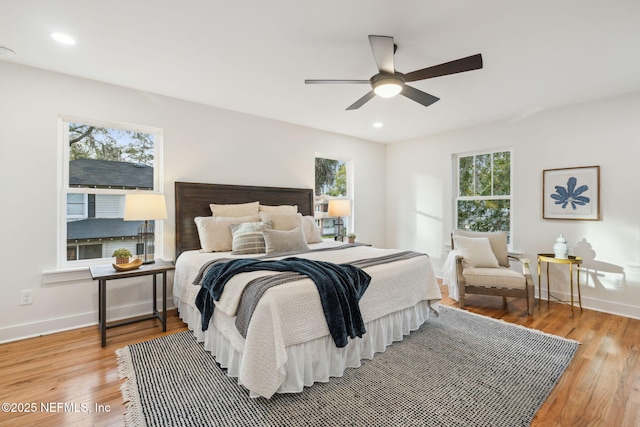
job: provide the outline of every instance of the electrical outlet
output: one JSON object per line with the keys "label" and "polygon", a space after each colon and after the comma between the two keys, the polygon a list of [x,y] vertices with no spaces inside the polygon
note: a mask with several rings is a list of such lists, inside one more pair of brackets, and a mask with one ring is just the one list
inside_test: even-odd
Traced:
{"label": "electrical outlet", "polygon": [[33,303],[33,295],[32,290],[22,290],[20,294],[20,305],[28,305]]}

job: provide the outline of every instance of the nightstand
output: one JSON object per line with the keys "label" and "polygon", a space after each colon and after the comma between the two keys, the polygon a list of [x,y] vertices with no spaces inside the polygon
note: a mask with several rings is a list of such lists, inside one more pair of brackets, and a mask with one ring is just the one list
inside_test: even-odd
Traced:
{"label": "nightstand", "polygon": [[[157,318],[162,321],[163,331],[166,332],[166,312],[167,280],[167,272],[175,269],[174,263],[161,260],[156,260],[156,262],[151,264],[144,264],[135,270],[125,271],[118,271],[111,265],[90,266],[90,272],[93,280],[99,280],[99,325],[102,347],[106,347],[106,330],[110,328],[116,327]],[[107,324],[106,318],[107,302],[106,293],[107,281],[112,280],[138,277],[141,276],[153,276],[153,311],[151,315],[144,317]],[[157,275],[162,275],[162,312],[158,311],[156,302],[157,298]]]}

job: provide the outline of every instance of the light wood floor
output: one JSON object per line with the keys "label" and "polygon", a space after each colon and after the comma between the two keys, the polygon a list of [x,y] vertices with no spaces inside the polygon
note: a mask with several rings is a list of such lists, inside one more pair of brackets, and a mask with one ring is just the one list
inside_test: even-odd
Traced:
{"label": "light wood floor", "polygon": [[[20,413],[0,412],[0,426],[122,426],[125,409],[119,388],[115,350],[124,346],[163,335],[158,319],[108,330],[107,347],[102,348],[97,327],[91,327],[0,345],[0,402],[14,403],[14,409],[23,409]],[[558,303],[544,304],[536,307],[534,316],[527,316],[524,301],[509,298],[508,310],[504,311],[500,297],[468,296],[466,309],[471,311],[576,340],[582,343],[573,361],[535,418],[532,426],[640,426],[640,321],[588,310],[581,312],[575,309],[575,316],[571,317],[570,307]],[[168,318],[167,334],[187,330],[174,310]],[[455,302],[445,296],[442,304],[456,306]],[[33,404],[37,407],[34,413],[23,412]],[[48,406],[50,412],[43,411],[41,405]]]}

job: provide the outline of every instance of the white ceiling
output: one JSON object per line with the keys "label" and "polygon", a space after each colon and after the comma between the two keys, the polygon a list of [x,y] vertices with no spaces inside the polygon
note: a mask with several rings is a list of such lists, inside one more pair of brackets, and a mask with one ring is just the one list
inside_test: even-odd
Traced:
{"label": "white ceiling", "polygon": [[[0,45],[13,49],[18,55],[0,59],[292,123],[387,143],[498,120],[518,120],[543,110],[640,90],[640,1],[636,0],[410,0],[322,0],[219,1],[211,0],[0,0]],[[368,34],[393,36],[398,47],[394,62],[397,70],[405,73],[478,53],[483,54],[484,69],[411,83],[415,87],[442,99],[426,108],[402,96],[389,99],[375,98],[357,111],[344,110],[369,90],[367,85],[304,85],[304,79],[367,79],[378,72],[368,42]],[[50,38],[53,31],[65,32],[78,40],[75,46],[63,46]],[[385,123],[379,130],[371,127],[376,120]]]}

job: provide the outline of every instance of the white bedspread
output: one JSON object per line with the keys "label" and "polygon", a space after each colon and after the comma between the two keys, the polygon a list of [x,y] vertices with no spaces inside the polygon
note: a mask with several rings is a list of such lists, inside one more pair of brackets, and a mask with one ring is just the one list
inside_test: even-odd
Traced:
{"label": "white bedspread", "polygon": [[446,260],[443,266],[443,285],[448,286],[449,293],[449,297],[457,301],[459,300],[459,291],[457,279],[456,264],[456,256],[460,256],[463,254],[457,250],[451,250],[448,255]]}
{"label": "white bedspread", "polygon": [[[238,381],[256,395],[268,397],[280,390],[286,376],[291,374],[291,366],[287,367],[288,356],[287,349],[313,341],[331,339],[317,289],[309,278],[269,288],[256,307],[245,340],[235,328],[235,316],[241,292],[248,280],[275,272],[255,272],[238,274],[228,282],[215,310],[208,330],[202,333],[200,323],[200,317],[194,302],[200,287],[192,283],[202,264],[214,258],[234,258],[228,253],[201,253],[197,251],[189,251],[178,257],[174,279],[174,300],[180,309],[180,314],[198,338],[204,340],[207,348],[213,348],[217,359],[224,358],[219,350],[230,345],[242,360],[224,362],[230,364],[239,363],[237,369]],[[428,301],[429,309],[434,309],[441,295],[431,264],[427,255],[363,269],[373,278],[360,303],[360,309],[366,326],[392,313],[400,313],[411,308],[424,301]],[[396,250],[359,246],[345,249],[297,254],[296,257],[342,263],[400,252]],[[314,249],[342,244],[328,241],[310,246]],[[425,319],[423,314],[413,315],[408,310],[409,316]]]}

